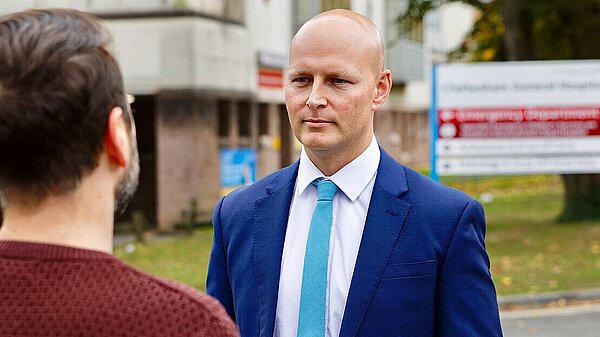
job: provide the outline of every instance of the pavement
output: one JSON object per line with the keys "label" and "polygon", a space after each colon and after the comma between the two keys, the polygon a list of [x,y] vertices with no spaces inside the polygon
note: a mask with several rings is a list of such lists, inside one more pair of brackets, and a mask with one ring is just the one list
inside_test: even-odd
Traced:
{"label": "pavement", "polygon": [[113,238],[113,246],[116,247],[120,247],[131,243],[135,243],[135,235],[131,234],[115,234]]}
{"label": "pavement", "polygon": [[533,294],[502,296],[498,298],[499,305],[502,311],[511,311],[542,308],[555,308],[570,307],[578,305],[600,304],[600,288],[591,288],[589,289],[581,289],[568,291]]}
{"label": "pavement", "polygon": [[546,308],[511,311],[502,311],[500,313],[504,337],[563,337],[567,336],[586,337],[598,337],[600,328],[600,304],[578,304],[580,305],[555,308]]}

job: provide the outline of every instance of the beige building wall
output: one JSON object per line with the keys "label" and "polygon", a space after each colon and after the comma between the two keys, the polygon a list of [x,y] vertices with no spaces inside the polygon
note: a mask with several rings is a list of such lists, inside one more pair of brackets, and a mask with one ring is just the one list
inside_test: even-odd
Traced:
{"label": "beige building wall", "polygon": [[[154,165],[155,179],[147,184],[156,184],[147,191],[156,191],[154,200],[155,205],[145,205],[155,210],[156,226],[162,230],[172,230],[191,207],[191,201],[195,200],[201,220],[208,221],[213,208],[221,194],[219,152],[221,148],[242,146],[256,148],[258,157],[258,179],[298,159],[300,147],[289,128],[283,97],[283,88],[259,86],[259,56],[269,56],[268,66],[285,70],[288,50],[293,31],[293,0],[244,0],[242,21],[221,18],[224,0],[196,0],[184,2],[172,0],[91,0],[87,1],[49,0],[25,0],[0,2],[0,14],[35,6],[70,7],[102,15],[114,36],[114,49],[125,75],[125,84],[129,93],[142,96],[153,102],[144,114],[152,114],[151,122],[138,127],[138,133],[151,134],[155,144],[147,151]],[[376,135],[380,143],[390,154],[403,163],[415,167],[427,166],[429,159],[429,130],[423,90],[411,90],[416,86],[399,83],[386,105],[375,116]],[[371,17],[381,26],[386,24],[385,0],[362,1],[351,0],[351,8]],[[227,130],[223,136],[223,107],[228,109]],[[248,136],[240,136],[241,123],[250,123]],[[183,2],[187,7],[179,8]]]}

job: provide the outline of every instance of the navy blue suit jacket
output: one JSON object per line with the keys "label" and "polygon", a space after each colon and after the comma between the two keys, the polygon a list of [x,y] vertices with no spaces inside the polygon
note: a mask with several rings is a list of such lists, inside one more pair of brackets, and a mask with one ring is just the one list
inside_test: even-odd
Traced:
{"label": "navy blue suit jacket", "polygon": [[[381,157],[339,336],[414,336],[418,337],[439,336],[502,336],[495,289],[490,276],[489,261],[484,245],[485,221],[481,205],[467,195],[436,183],[418,173],[403,166],[381,150]],[[237,190],[220,200],[215,209],[213,218],[214,236],[207,281],[207,293],[217,298],[236,321],[243,337],[258,336],[269,337],[273,336],[282,252],[287,223],[298,167],[297,163],[276,172],[250,186]]]}

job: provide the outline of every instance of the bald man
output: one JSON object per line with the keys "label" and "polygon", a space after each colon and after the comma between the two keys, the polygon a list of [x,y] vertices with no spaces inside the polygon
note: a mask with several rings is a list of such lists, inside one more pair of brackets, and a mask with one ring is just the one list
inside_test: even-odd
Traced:
{"label": "bald man", "polygon": [[373,129],[374,114],[386,101],[392,85],[390,71],[384,68],[384,49],[380,33],[369,19],[352,11],[334,10],[319,14],[303,25],[291,42],[285,99],[292,129],[303,146],[299,161],[225,197],[216,205],[213,218],[214,236],[206,291],[220,300],[228,312],[237,322],[242,336],[315,337],[332,336],[501,336],[495,289],[490,276],[489,261],[484,245],[485,221],[481,205],[465,194],[440,185],[396,162],[378,146]]}

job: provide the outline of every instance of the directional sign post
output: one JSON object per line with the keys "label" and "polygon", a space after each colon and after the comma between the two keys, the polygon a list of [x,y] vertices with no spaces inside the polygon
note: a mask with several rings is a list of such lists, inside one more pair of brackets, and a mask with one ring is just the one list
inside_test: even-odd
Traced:
{"label": "directional sign post", "polygon": [[500,62],[435,65],[433,72],[433,102],[430,117],[432,125],[432,178],[447,175],[502,175],[572,173],[600,173],[600,61],[548,61],[544,62]]}

